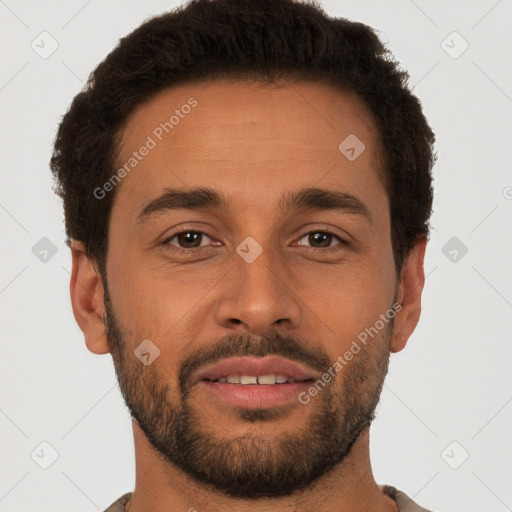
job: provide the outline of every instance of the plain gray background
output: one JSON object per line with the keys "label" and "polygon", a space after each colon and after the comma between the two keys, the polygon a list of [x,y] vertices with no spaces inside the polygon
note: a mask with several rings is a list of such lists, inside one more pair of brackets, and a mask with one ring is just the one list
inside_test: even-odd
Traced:
{"label": "plain gray background", "polygon": [[[440,512],[501,511],[512,510],[511,470],[512,386],[510,363],[512,356],[512,276],[509,269],[512,258],[512,30],[512,2],[508,0],[454,1],[396,0],[390,1],[332,0],[321,3],[329,13],[365,23],[379,30],[380,36],[411,76],[410,82],[437,137],[438,162],[435,169],[435,196],[432,237],[427,252],[423,315],[405,351],[391,356],[390,370],[372,430],[371,453],[376,481],[398,486],[423,506]],[[0,268],[1,334],[0,385],[0,512],[101,511],[125,492],[133,490],[135,470],[131,421],[119,391],[110,355],[98,356],[88,352],[72,314],[69,298],[70,253],[65,244],[61,201],[54,194],[48,165],[58,121],[91,72],[121,38],[148,17],[175,7],[178,2],[109,0],[35,1],[0,0],[2,62],[0,71],[1,151],[0,221],[2,258]]]}

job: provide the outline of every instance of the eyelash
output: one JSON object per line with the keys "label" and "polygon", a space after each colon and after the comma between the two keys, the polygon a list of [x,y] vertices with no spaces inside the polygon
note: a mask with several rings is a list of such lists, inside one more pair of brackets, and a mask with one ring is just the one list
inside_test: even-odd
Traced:
{"label": "eyelash", "polygon": [[[323,248],[313,247],[309,247],[310,250],[315,251],[320,251],[324,253],[328,253],[338,251],[349,245],[349,243],[333,232],[327,229],[320,230],[315,230],[304,233],[299,239],[299,240],[310,234],[318,234],[318,233],[331,235],[341,243],[332,247]],[[170,243],[170,241],[179,235],[185,233],[193,233],[205,235],[213,240],[213,237],[204,232],[195,230],[182,230],[184,231],[177,232],[165,239],[161,244],[169,248],[172,244],[173,250],[176,249],[184,254],[197,253],[208,248],[208,246],[202,246],[190,249],[181,248]]]}

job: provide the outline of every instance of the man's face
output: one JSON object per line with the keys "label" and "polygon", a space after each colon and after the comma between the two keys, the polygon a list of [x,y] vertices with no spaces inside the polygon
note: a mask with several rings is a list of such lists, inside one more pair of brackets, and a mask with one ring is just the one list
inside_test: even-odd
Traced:
{"label": "man's face", "polygon": [[[164,91],[136,110],[123,131],[118,166],[124,165],[142,145],[151,146],[118,185],[110,219],[107,264],[107,301],[109,341],[123,395],[138,425],[158,452],[189,475],[230,495],[247,498],[281,496],[306,486],[340,462],[372,419],[387,369],[393,321],[376,323],[392,306],[398,291],[390,235],[389,203],[379,166],[381,148],[371,115],[357,96],[316,83],[284,84],[280,86],[212,82],[178,87]],[[214,365],[234,357],[280,357],[299,365],[309,382],[264,384],[216,383],[203,377],[222,377],[222,369],[215,373]],[[183,192],[195,188],[209,188],[230,203],[219,207],[170,208],[170,198],[154,201],[174,189]],[[284,200],[310,187],[347,195],[339,208],[322,208],[318,201],[287,208]],[[146,366],[133,352],[147,338],[160,350],[159,356]],[[364,144],[353,151],[339,144],[353,134]],[[332,377],[316,394],[307,392],[331,368]],[[180,109],[179,121],[166,131],[160,126]],[[344,356],[356,341],[360,349],[349,362]],[[235,364],[228,373],[252,376],[249,368],[237,373]],[[344,357],[343,369],[333,372],[333,363]],[[193,108],[181,109],[191,97],[198,102]],[[373,327],[365,345],[360,334]]]}

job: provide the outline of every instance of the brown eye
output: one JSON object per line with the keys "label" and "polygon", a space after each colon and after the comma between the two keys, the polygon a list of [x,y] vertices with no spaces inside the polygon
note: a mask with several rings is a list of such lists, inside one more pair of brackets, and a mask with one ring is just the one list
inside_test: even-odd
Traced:
{"label": "brown eye", "polygon": [[304,235],[300,240],[307,238],[307,244],[303,243],[299,241],[299,245],[305,245],[309,244],[309,246],[315,249],[332,248],[331,243],[336,239],[340,242],[334,246],[342,246],[346,245],[346,242],[338,236],[328,231],[314,231]]}
{"label": "brown eye", "polygon": [[[172,245],[176,245],[180,248],[185,249],[192,249],[197,248],[202,246],[201,243],[204,237],[211,238],[203,232],[195,231],[183,231],[175,234],[171,237],[167,239],[164,243]],[[176,239],[177,243],[171,242]]]}

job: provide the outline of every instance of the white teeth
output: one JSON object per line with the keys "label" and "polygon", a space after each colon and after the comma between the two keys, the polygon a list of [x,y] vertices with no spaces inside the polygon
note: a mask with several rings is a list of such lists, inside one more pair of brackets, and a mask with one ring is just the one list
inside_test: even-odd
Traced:
{"label": "white teeth", "polygon": [[233,374],[233,375],[224,376],[217,379],[217,382],[225,383],[240,384],[253,384],[270,385],[275,384],[292,383],[297,381],[292,378],[282,374],[270,374],[258,376],[238,375]]}
{"label": "white teeth", "polygon": [[275,384],[276,382],[276,375],[274,374],[271,374],[267,375],[263,375],[258,377],[257,380],[258,384],[265,384],[263,385],[271,384]]}
{"label": "white teeth", "polygon": [[256,376],[247,376],[244,375],[240,376],[240,384],[257,384],[258,382],[258,380]]}

